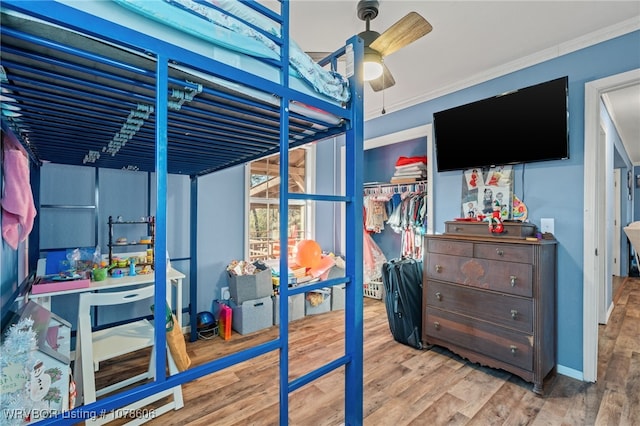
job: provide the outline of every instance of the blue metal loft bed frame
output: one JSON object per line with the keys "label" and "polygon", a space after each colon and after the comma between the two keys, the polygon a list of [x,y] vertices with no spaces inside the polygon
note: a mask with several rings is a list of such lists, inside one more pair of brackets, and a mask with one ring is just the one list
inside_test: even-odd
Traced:
{"label": "blue metal loft bed frame", "polygon": [[[272,351],[280,352],[280,424],[287,424],[289,408],[288,397],[290,393],[343,366],[345,373],[344,420],[347,425],[361,424],[363,415],[363,344],[362,231],[363,93],[361,62],[363,54],[362,40],[355,36],[322,63],[335,65],[338,57],[352,50],[356,65],[349,79],[351,100],[343,107],[291,89],[288,70],[289,42],[289,2],[283,0],[279,14],[254,3],[244,3],[282,25],[282,38],[274,38],[281,47],[281,59],[274,64],[280,69],[280,82],[274,82],[96,16],[57,2],[32,2],[4,0],[1,8],[56,25],[149,55],[156,64],[155,72],[142,71],[134,65],[106,58],[97,53],[71,47],[2,24],[3,43],[9,38],[18,40],[20,44],[36,44],[67,55],[75,55],[88,62],[112,66],[154,81],[155,124],[152,131],[145,134],[148,150],[138,153],[141,171],[155,171],[157,192],[156,229],[156,253],[166,252],[167,200],[167,174],[172,173],[188,174],[191,179],[191,328],[195,333],[197,272],[197,184],[201,176],[277,152],[281,154],[280,245],[286,248],[288,200],[299,199],[346,204],[346,277],[294,288],[281,287],[281,298],[319,288],[345,283],[345,353],[320,368],[289,381],[287,303],[280,303],[280,331],[278,339],[209,362],[169,377],[164,374],[166,358],[164,351],[157,351],[155,365],[157,379],[153,382],[100,400],[37,424],[74,424],[90,410],[95,412],[108,411]],[[170,84],[175,80],[170,71],[171,64],[178,63],[206,71],[216,76],[277,96],[280,106],[272,107],[221,91],[215,95],[231,103],[228,109],[237,112],[245,108],[247,114],[265,113],[264,122],[272,123],[276,118],[279,138],[262,141],[253,138],[248,145],[241,143],[244,139],[225,138],[225,144],[185,153],[184,158],[169,140],[170,129],[176,118],[169,107]],[[296,194],[288,193],[288,149],[313,141],[330,138],[344,134],[346,141],[346,195]],[[36,117],[52,107],[36,100],[34,90],[23,77],[15,77],[8,71],[3,86],[11,90],[22,106],[23,117],[15,122],[3,117],[3,130],[13,131],[30,154],[32,164],[41,165],[39,153],[53,149],[61,163],[75,164],[63,154],[74,151],[65,138],[38,127]],[[19,48],[2,45],[2,66],[9,71],[22,70],[34,73],[31,78],[45,90],[52,75],[45,71],[29,70],[29,62],[36,61],[57,67],[66,67],[64,62],[56,58],[25,54],[26,64],[14,59],[22,54]],[[290,109],[290,101],[297,101],[341,117],[341,124],[318,131],[309,125],[317,124],[316,120],[299,116]],[[156,258],[155,304],[164,304],[166,271],[163,258]],[[79,103],[96,108],[105,100],[96,95],[83,98],[81,93],[66,87],[66,94]],[[155,320],[156,340],[160,345],[165,341],[164,318],[158,315]],[[95,167],[123,168],[126,163],[119,164],[117,159],[108,158],[103,165],[96,161]],[[65,105],[67,119],[73,119],[74,105]],[[25,124],[34,128],[27,138],[20,132]],[[287,270],[287,258],[282,258],[279,270]],[[48,127],[54,127],[56,113],[54,112]],[[225,150],[225,146],[237,154],[231,158]],[[51,94],[50,102],[64,99]],[[141,101],[141,96],[130,99],[131,104]],[[193,157],[202,158],[202,163],[193,162]],[[38,132],[45,135],[38,144]],[[192,118],[191,127],[199,124]],[[131,83],[123,78],[121,84]],[[77,81],[73,76],[64,79]],[[104,72],[96,69],[96,76]]]}

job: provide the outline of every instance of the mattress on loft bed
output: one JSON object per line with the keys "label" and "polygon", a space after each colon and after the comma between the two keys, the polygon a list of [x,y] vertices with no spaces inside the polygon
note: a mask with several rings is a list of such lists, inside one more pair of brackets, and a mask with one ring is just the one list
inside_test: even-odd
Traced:
{"label": "mattress on loft bed", "polygon": [[[101,56],[109,57],[117,61],[122,61],[153,72],[156,66],[145,62],[151,58],[138,52],[118,45],[112,45],[98,39],[90,39],[72,31],[65,31],[48,22],[0,7],[3,27],[21,29],[40,38],[54,40],[63,39],[70,47],[88,51],[100,52]],[[157,36],[156,32],[168,33],[175,44],[189,48],[196,52],[270,80],[276,82],[279,76],[276,68],[255,60],[255,58],[206,43],[192,37],[180,39],[179,35],[185,36],[182,32],[161,26],[151,21],[147,21],[147,25],[138,26],[137,31],[153,36]],[[233,96],[241,95],[261,101],[277,107],[280,99],[271,93],[254,89],[242,84],[214,76],[180,64],[170,63],[170,73],[174,78],[190,80],[196,78],[201,85],[227,89],[225,91]],[[330,127],[341,125],[341,117],[310,105],[295,100],[290,102],[290,111],[304,117],[321,122],[303,124],[314,129],[304,134],[310,135],[317,131],[323,131]],[[129,20],[133,17],[140,21],[138,14],[120,15],[113,13],[114,7],[116,11],[127,11],[111,2],[82,2],[72,1],[67,4],[72,5],[86,13],[104,17],[114,22],[119,22],[131,27]],[[343,104],[319,94],[300,79],[291,78],[290,85],[293,89],[339,107]],[[47,51],[40,49],[33,52],[43,54]],[[173,75],[171,68],[182,73]],[[204,46],[206,51],[196,49]],[[111,4],[111,9],[103,6]],[[296,140],[304,136],[295,136]],[[65,4],[65,0],[59,2]]]}
{"label": "mattress on loft bed", "polygon": [[[273,40],[243,22],[248,22],[252,25],[276,36],[280,35],[279,26],[265,16],[235,0],[211,0],[207,1],[175,0],[150,1],[146,0],[112,0],[117,4],[128,10],[151,19],[165,28],[159,28],[159,38],[165,39],[172,34],[165,31],[167,26],[212,44],[218,48],[209,51],[210,57],[267,79],[278,82],[280,77],[278,69],[263,60],[280,60],[280,49]],[[350,93],[347,79],[335,72],[325,69],[312,60],[292,39],[289,43],[290,55],[290,86],[294,89],[312,96],[322,95],[325,100],[329,99],[338,104],[343,104],[349,100]],[[130,27],[141,24],[139,19],[120,16],[117,21]],[[227,13],[224,13],[208,5],[211,2]],[[203,46],[199,46],[193,50],[199,50]],[[242,20],[235,19],[235,15]]]}

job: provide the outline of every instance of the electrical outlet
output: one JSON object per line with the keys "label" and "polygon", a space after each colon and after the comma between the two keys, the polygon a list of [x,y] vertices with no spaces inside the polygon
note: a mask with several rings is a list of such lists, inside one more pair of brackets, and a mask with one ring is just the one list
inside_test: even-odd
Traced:
{"label": "electrical outlet", "polygon": [[229,287],[222,287],[221,290],[221,300],[229,300],[230,298],[230,294]]}
{"label": "electrical outlet", "polygon": [[554,234],[554,218],[541,218],[541,232],[544,233],[549,233]]}

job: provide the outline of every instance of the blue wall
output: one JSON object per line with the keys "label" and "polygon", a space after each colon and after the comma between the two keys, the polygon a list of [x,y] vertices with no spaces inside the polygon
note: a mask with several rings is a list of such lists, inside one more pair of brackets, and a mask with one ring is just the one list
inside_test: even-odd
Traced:
{"label": "blue wall", "polygon": [[[340,180],[339,159],[340,142],[337,137],[315,144],[316,174],[315,193],[320,194],[340,194],[339,184]],[[323,250],[329,252],[337,252],[340,238],[340,228],[333,225],[339,222],[339,207],[338,203],[328,202],[316,202],[315,220],[316,232],[315,239]]]}
{"label": "blue wall", "polygon": [[227,265],[233,260],[244,260],[245,186],[245,166],[238,166],[200,178],[198,182],[198,242],[197,246],[198,254],[198,296],[197,311],[212,311],[212,300],[220,299],[220,289],[229,285],[226,270]]}
{"label": "blue wall", "polygon": [[[640,31],[607,41],[483,83],[397,112],[392,112],[366,123],[364,136],[369,139],[432,122],[434,112],[566,75],[569,77],[569,111],[570,159],[515,166],[515,192],[528,205],[530,221],[539,226],[541,217],[555,218],[555,235],[558,241],[557,332],[557,359],[559,365],[578,371],[583,369],[582,309],[583,257],[584,89],[584,83],[640,67],[640,56],[637,51],[640,44]],[[436,173],[433,178],[434,192],[434,225],[436,232],[444,232],[444,222],[459,215],[459,199],[449,195],[460,193],[461,172]]]}

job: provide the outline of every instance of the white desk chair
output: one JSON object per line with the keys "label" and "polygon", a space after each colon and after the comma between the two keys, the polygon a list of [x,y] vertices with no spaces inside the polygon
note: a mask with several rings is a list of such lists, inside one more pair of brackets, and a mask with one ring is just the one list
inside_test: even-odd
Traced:
{"label": "white desk chair", "polygon": [[[83,400],[85,405],[96,401],[96,398],[143,380],[154,378],[154,367],[155,349],[152,349],[148,370],[144,373],[134,376],[100,389],[96,390],[95,377],[99,362],[142,349],[154,346],[154,328],[152,323],[145,319],[93,332],[91,326],[91,314],[93,306],[119,305],[148,299],[153,303],[154,285],[125,291],[101,293],[82,293],[79,297],[79,306],[76,353],[74,372],[78,393],[78,401]],[[172,394],[172,401],[155,409],[154,414],[158,416],[172,409],[176,410],[183,407],[183,402],[181,386],[177,386],[146,398],[124,407],[123,413],[130,412]],[[113,420],[116,415],[111,414],[87,421],[86,424],[102,424]],[[167,357],[170,375],[179,372],[167,346]],[[140,424],[150,419],[135,419],[126,424]]]}

